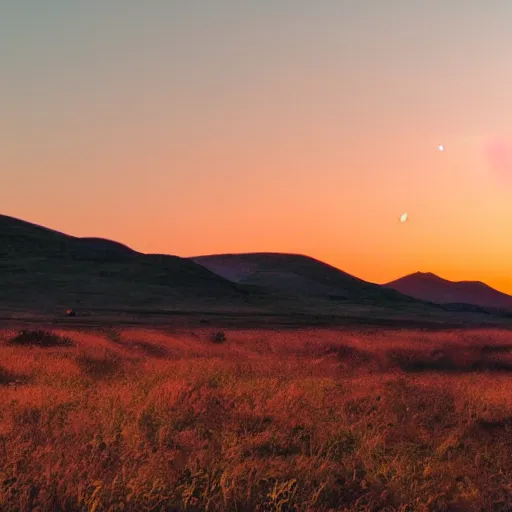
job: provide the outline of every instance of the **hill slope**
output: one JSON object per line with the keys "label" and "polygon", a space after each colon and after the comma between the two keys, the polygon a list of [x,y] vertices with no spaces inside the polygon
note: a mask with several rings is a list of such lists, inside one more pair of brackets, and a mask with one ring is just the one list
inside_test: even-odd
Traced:
{"label": "hill slope", "polygon": [[363,322],[367,319],[385,324],[409,321],[428,323],[472,321],[473,317],[461,316],[459,309],[453,311],[405,296],[396,291],[363,281],[312,258],[295,255],[263,253],[259,254],[214,256],[197,258],[197,262],[175,256],[139,253],[119,243],[97,238],[78,238],[10,217],[0,215],[0,310],[11,318],[11,313],[54,315],[62,315],[64,309],[72,308],[119,320],[119,313],[130,322],[134,317],[157,313],[170,313],[194,315],[209,313],[228,319],[235,315],[267,322],[266,317],[286,318],[286,325],[293,325],[297,322],[326,321]]}
{"label": "hill slope", "polygon": [[127,304],[134,307],[172,307],[190,302],[222,304],[224,300],[239,301],[247,295],[242,288],[187,259],[174,256],[141,254],[117,242],[95,238],[78,238],[0,214],[0,305],[20,305],[40,308],[113,306]]}
{"label": "hill slope", "polygon": [[399,293],[359,279],[336,268],[313,258],[301,255],[277,253],[247,253],[243,254],[228,254],[193,257],[193,261],[202,265],[221,276],[236,283],[255,285],[265,289],[288,295],[321,298],[331,300],[340,300],[355,301],[359,303],[374,303],[382,305],[389,302],[415,303],[416,301]]}
{"label": "hill slope", "polygon": [[386,284],[385,287],[416,298],[442,304],[445,303],[461,303],[472,304],[483,307],[512,310],[512,297],[496,290],[481,282],[467,281],[454,282],[441,278],[434,274],[417,272]]}

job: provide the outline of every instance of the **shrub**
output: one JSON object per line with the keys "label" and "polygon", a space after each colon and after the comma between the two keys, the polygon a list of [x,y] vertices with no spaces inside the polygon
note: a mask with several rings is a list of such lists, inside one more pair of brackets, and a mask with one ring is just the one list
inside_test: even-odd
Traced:
{"label": "shrub", "polygon": [[17,334],[17,335],[10,339],[9,344],[21,346],[36,346],[44,348],[57,347],[67,347],[74,346],[73,342],[69,338],[60,336],[51,332],[40,330],[23,330]]}
{"label": "shrub", "polygon": [[118,330],[106,328],[101,330],[101,331],[105,336],[108,340],[114,343],[121,343],[121,334]]}
{"label": "shrub", "polygon": [[224,343],[227,339],[224,331],[218,331],[212,335],[211,340],[214,343],[219,343],[217,344]]}
{"label": "shrub", "polygon": [[17,377],[12,374],[4,368],[0,367],[0,385],[7,385],[18,382],[17,381]]}

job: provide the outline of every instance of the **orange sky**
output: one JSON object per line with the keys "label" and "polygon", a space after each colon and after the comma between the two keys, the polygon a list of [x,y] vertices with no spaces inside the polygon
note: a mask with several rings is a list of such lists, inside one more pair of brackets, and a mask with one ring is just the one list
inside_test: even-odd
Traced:
{"label": "orange sky", "polygon": [[[327,1],[306,7],[294,4],[219,0],[215,9],[172,4],[151,10],[135,5],[93,2],[78,12],[62,0],[50,0],[44,11],[35,0],[0,8],[0,65],[3,71],[0,129],[1,212],[80,236],[100,236],[121,241],[138,250],[188,256],[226,252],[277,251],[308,254],[370,281],[382,283],[416,271],[429,271],[452,280],[480,280],[512,295],[512,188],[506,161],[500,175],[492,168],[483,148],[490,141],[512,136],[512,72],[507,59],[512,43],[512,7],[504,2],[408,2],[346,1],[335,7]],[[409,213],[409,222],[401,225],[397,219],[404,210]],[[436,150],[439,143],[446,145],[443,153]]]}

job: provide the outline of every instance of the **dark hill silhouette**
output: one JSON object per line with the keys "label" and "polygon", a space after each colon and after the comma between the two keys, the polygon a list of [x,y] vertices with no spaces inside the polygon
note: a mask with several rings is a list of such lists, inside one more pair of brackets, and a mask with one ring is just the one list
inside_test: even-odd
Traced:
{"label": "dark hill silhouette", "polygon": [[372,283],[367,282],[320,261],[304,255],[277,253],[247,253],[243,254],[229,254],[202,256],[192,258],[194,262],[198,263],[221,276],[236,283],[255,285],[265,289],[295,296],[306,296],[324,298],[332,300],[348,300],[360,303],[367,303],[384,304],[390,302],[415,303],[414,299]]}
{"label": "dark hill silhouette", "polygon": [[482,307],[512,310],[512,297],[506,294],[492,288],[484,283],[475,281],[463,281],[455,282],[444,279],[434,274],[417,272],[406,276],[386,284],[385,287],[389,288],[418,299],[443,304],[452,303],[471,304]]}
{"label": "dark hill silhouette", "polygon": [[247,291],[186,258],[163,255],[148,255],[137,252],[119,243],[97,238],[78,238],[34,224],[0,214],[0,305],[44,306],[50,309],[57,307],[73,307],[114,306],[118,304],[128,304],[135,307],[174,307],[193,302],[215,302],[222,305],[223,301],[241,301],[247,297]]}
{"label": "dark hill silhouette", "polygon": [[129,323],[136,316],[175,314],[185,316],[209,314],[228,319],[241,318],[245,321],[268,322],[271,317],[287,325],[328,322],[357,323],[369,322],[374,325],[435,324],[481,322],[483,316],[468,316],[464,305],[448,308],[408,297],[396,291],[366,282],[312,258],[300,255],[268,253],[214,256],[195,258],[200,264],[188,258],[157,254],[143,254],[119,243],[99,238],[79,238],[0,214],[0,308],[2,315],[15,313],[65,316],[66,311],[80,312],[86,310],[103,317],[115,314],[118,322],[120,312]]}
{"label": "dark hill silhouette", "polygon": [[100,238],[82,238],[70,236],[51,229],[0,214],[0,258],[31,256],[29,257],[43,257],[47,256],[63,258],[70,258],[76,260],[108,260],[112,259],[119,260],[133,257],[137,253],[123,244]]}

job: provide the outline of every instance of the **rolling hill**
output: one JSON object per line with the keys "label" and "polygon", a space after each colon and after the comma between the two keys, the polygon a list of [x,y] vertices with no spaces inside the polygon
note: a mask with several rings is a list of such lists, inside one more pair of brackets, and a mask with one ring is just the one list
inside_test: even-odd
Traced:
{"label": "rolling hill", "polygon": [[398,291],[364,281],[310,257],[292,254],[264,253],[206,256],[191,259],[159,254],[143,254],[117,242],[98,238],[79,238],[8,216],[0,215],[0,310],[4,319],[16,315],[62,316],[65,309],[72,308],[102,318],[131,321],[135,319],[185,315],[200,318],[205,314],[228,320],[238,317],[241,322],[276,322],[280,325],[294,325],[298,323],[369,322],[375,325],[401,325],[405,322],[428,324],[464,323],[482,318],[481,312],[471,310],[471,317],[464,306],[451,309],[406,296]]}
{"label": "rolling hill", "polygon": [[471,281],[463,281],[455,282],[444,279],[434,274],[417,272],[388,283],[384,286],[415,298],[442,304],[454,303],[465,304],[470,304],[487,308],[497,308],[501,309],[512,310],[512,297],[504,293],[500,292],[481,282]]}
{"label": "rolling hill", "polygon": [[31,307],[39,309],[52,310],[57,307],[114,307],[118,305],[129,305],[133,307],[182,307],[191,304],[215,304],[221,307],[224,302],[239,303],[247,300],[247,291],[186,258],[164,255],[148,255],[137,252],[119,243],[97,238],[78,238],[4,215],[0,215],[0,305]]}
{"label": "rolling hill", "polygon": [[273,253],[246,253],[244,254],[228,254],[193,257],[193,261],[200,264],[219,275],[236,283],[256,286],[274,292],[296,297],[307,297],[337,301],[353,301],[359,303],[374,304],[405,303],[410,304],[419,302],[396,291],[387,289],[375,284],[367,282],[311,257],[295,254]]}

